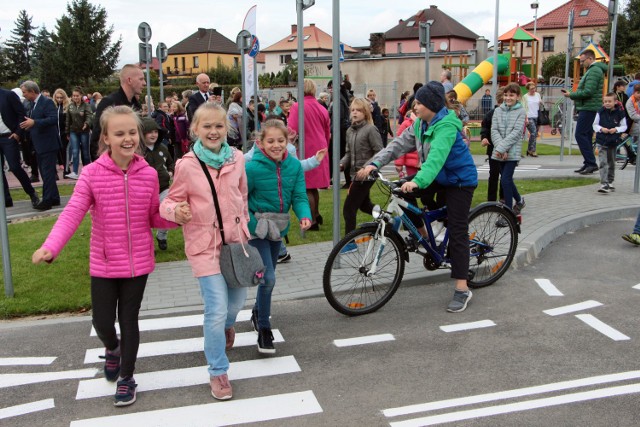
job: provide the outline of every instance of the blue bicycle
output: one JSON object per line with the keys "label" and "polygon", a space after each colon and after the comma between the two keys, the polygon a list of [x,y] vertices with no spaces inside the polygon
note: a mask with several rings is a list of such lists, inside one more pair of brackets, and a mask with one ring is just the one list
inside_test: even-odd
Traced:
{"label": "blue bicycle", "polygon": [[[434,233],[432,224],[447,220],[447,207],[431,211],[425,211],[404,200],[400,187],[404,181],[389,181],[378,172],[373,172],[381,189],[389,197],[384,210],[377,204],[373,210],[373,221],[359,225],[357,229],[347,234],[332,250],[325,265],[323,276],[323,287],[325,296],[332,307],[340,313],[351,316],[361,315],[373,312],[384,306],[396,292],[403,278],[405,262],[409,262],[409,253],[413,252],[423,258],[423,265],[427,270],[446,269],[451,267],[447,249],[448,243],[448,230],[441,235]],[[512,210],[501,203],[485,202],[472,209],[469,215],[470,260],[468,285],[473,288],[485,287],[495,283],[509,268],[515,256],[520,228],[519,220]],[[428,237],[422,237],[402,208],[422,216],[428,233]],[[405,239],[401,235],[401,226],[410,233]]]}

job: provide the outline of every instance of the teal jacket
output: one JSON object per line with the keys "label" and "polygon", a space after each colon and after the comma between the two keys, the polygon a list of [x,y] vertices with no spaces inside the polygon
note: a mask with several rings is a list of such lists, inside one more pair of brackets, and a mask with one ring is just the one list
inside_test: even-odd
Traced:
{"label": "teal jacket", "polygon": [[[253,157],[246,165],[246,172],[248,184],[248,204],[250,220],[248,225],[250,233],[254,236],[257,223],[254,213],[258,212],[287,213],[292,207],[295,214],[300,220],[312,218],[307,196],[304,175],[300,161],[292,156],[288,155],[281,161],[277,162],[269,158],[260,150],[255,150]],[[285,236],[288,232],[289,226],[281,232],[281,236]]]}
{"label": "teal jacket", "polygon": [[413,180],[421,188],[427,188],[434,180],[445,187],[476,187],[478,183],[476,167],[469,149],[464,142],[461,134],[462,123],[457,117],[455,111],[450,111],[445,108],[438,111],[427,127],[420,119],[416,119],[414,130],[416,141],[420,141],[427,146],[422,149],[428,153],[427,159],[422,165],[420,170]]}
{"label": "teal jacket", "polygon": [[569,98],[574,100],[576,111],[588,111],[597,112],[602,106],[602,101],[604,78],[608,70],[607,65],[601,62],[594,62],[587,70],[580,81],[575,92],[571,92]]}

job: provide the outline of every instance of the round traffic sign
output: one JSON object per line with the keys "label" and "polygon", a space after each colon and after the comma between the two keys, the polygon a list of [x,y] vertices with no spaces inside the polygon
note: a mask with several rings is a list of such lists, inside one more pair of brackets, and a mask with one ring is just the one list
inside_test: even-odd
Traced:
{"label": "round traffic sign", "polygon": [[151,28],[149,24],[145,22],[143,22],[139,24],[138,31],[138,37],[139,37],[141,41],[146,42],[151,38],[152,33]]}

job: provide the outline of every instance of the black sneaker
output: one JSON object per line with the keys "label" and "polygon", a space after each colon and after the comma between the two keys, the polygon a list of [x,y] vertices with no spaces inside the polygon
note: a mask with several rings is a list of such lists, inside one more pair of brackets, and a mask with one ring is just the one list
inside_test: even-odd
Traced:
{"label": "black sneaker", "polygon": [[252,310],[251,320],[250,318],[250,320],[253,327],[254,331],[258,332],[259,331],[258,324],[258,311],[256,307],[255,306]]}
{"label": "black sneaker", "polygon": [[504,217],[500,217],[496,222],[495,225],[500,228],[504,228],[509,226],[508,222],[507,221]]}
{"label": "black sneaker", "polygon": [[104,371],[105,377],[108,380],[106,381],[115,382],[118,378],[120,370],[120,362],[121,358],[119,346],[116,350],[112,351],[105,349],[105,356],[99,356],[100,358],[105,359]]}
{"label": "black sneaker", "polygon": [[265,328],[259,330],[258,337],[258,352],[266,354],[275,354],[276,351],[273,344],[273,340],[274,338],[271,329]]}
{"label": "black sneaker", "polygon": [[514,213],[517,215],[519,215],[522,211],[522,210],[526,205],[524,198],[525,197],[521,197],[521,201],[516,203],[513,209]]}
{"label": "black sneaker", "polygon": [[168,247],[167,240],[164,240],[156,238],[156,241],[157,239],[159,249],[165,251],[163,250],[167,250]]}
{"label": "black sneaker", "polygon": [[137,385],[132,377],[128,377],[119,381],[118,380],[116,393],[115,395],[114,406],[128,406],[132,404],[136,401],[136,389]]}
{"label": "black sneaker", "polygon": [[278,264],[283,263],[285,263],[291,260],[291,256],[287,251],[287,253],[283,255],[279,255],[277,261]]}

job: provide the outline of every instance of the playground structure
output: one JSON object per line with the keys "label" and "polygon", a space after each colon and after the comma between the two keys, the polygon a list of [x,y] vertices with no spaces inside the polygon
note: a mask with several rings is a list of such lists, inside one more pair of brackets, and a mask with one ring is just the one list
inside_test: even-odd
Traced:
{"label": "playground structure", "polygon": [[[591,41],[588,45],[577,54],[573,59],[574,63],[573,72],[573,81],[572,90],[575,91],[576,90],[581,77],[585,70],[582,69],[579,62],[579,58],[582,53],[588,50],[593,51],[595,55],[596,61],[600,62],[609,63],[609,56],[599,44],[596,44]],[[603,91],[603,95],[607,93],[609,87],[608,80],[608,76],[606,73],[604,77]]]}

